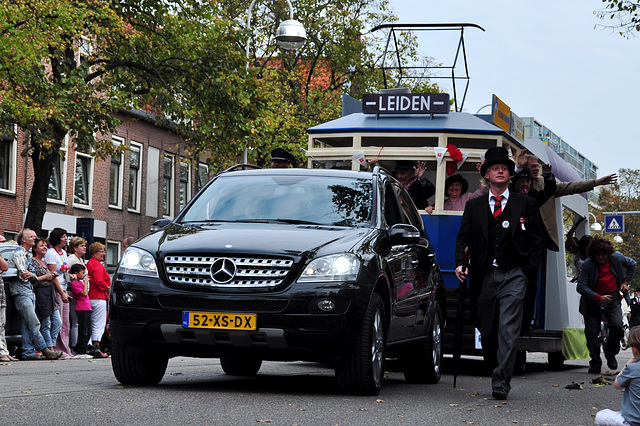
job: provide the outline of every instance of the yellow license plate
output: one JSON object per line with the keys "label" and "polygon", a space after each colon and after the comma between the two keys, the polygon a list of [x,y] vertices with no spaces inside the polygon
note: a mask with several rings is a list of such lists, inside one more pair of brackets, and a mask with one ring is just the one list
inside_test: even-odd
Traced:
{"label": "yellow license plate", "polygon": [[214,313],[212,312],[199,312],[183,311],[182,326],[186,328],[230,329],[231,330],[257,330],[257,314]]}

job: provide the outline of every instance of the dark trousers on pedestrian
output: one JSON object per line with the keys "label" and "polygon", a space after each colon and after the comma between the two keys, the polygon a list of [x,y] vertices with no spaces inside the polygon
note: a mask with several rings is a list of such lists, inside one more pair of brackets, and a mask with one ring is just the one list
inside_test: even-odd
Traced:
{"label": "dark trousers on pedestrian", "polygon": [[605,358],[608,359],[614,358],[620,351],[620,341],[623,336],[621,302],[621,297],[617,291],[612,293],[613,299],[603,310],[597,302],[589,303],[586,307],[586,312],[583,313],[585,324],[585,335],[589,352],[591,357],[590,366],[594,368],[601,368],[602,362],[600,354],[601,343],[599,337],[603,315],[606,320],[609,331],[608,339],[604,347]]}
{"label": "dark trousers on pedestrian", "polygon": [[478,312],[477,327],[480,332],[485,362],[493,368],[492,375],[492,389],[506,392],[510,392],[510,381],[512,376],[516,358],[516,348],[521,329],[523,310],[523,305],[527,288],[527,280],[522,270],[518,267],[505,272],[492,266],[484,278],[478,298]]}
{"label": "dark trousers on pedestrian", "polygon": [[91,311],[87,310],[76,310],[76,313],[78,321],[78,337],[77,344],[75,348],[75,352],[79,354],[87,354],[87,349],[91,327]]}

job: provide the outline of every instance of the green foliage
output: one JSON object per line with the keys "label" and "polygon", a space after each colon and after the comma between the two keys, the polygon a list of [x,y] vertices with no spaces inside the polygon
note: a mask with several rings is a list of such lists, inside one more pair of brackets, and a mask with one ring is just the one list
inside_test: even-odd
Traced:
{"label": "green foliage", "polygon": [[[596,215],[598,221],[603,225],[605,221],[602,212],[625,212],[640,211],[640,170],[626,169],[620,169],[618,173],[619,177],[619,182],[609,188],[604,187],[599,196],[597,210],[592,210]],[[613,242],[615,248],[620,251],[625,255],[634,259],[640,262],[640,214],[625,214],[624,218],[625,232],[620,234],[606,234],[602,235]],[[640,287],[640,274],[636,274],[631,287],[636,288]],[[612,240],[615,235],[620,235],[623,239],[623,243],[617,243]]]}
{"label": "green foliage", "polygon": [[640,32],[640,2],[629,0],[602,0],[606,7],[602,10],[596,11],[595,14],[601,19],[610,19],[616,21],[616,23],[605,26],[617,30],[620,35],[626,37],[635,32]]}
{"label": "green foliage", "polygon": [[[46,204],[46,190],[53,160],[64,153],[61,149],[66,134],[77,148],[103,159],[125,148],[111,144],[110,136],[119,124],[114,114],[118,111],[136,109],[150,111],[187,141],[186,152],[194,157],[207,153],[212,172],[223,169],[238,162],[241,149],[248,146],[251,162],[265,164],[272,147],[286,147],[302,161],[307,128],[340,116],[342,94],[349,93],[359,98],[363,92],[377,91],[382,85],[381,74],[376,69],[382,54],[379,35],[368,34],[368,30],[381,23],[397,20],[390,10],[388,0],[346,0],[338,2],[295,1],[296,18],[305,25],[309,41],[298,52],[286,52],[275,47],[274,36],[280,22],[289,18],[289,10],[285,1],[267,0],[256,3],[249,28],[246,21],[250,0],[14,0],[0,5],[0,123],[15,123],[29,134],[22,154],[33,159],[35,178],[26,225],[39,229]],[[418,58],[415,38],[409,37],[401,45],[400,55],[415,61],[430,59]],[[427,83],[419,86],[426,91],[438,88]],[[246,40],[250,38],[250,56],[246,59]]]}

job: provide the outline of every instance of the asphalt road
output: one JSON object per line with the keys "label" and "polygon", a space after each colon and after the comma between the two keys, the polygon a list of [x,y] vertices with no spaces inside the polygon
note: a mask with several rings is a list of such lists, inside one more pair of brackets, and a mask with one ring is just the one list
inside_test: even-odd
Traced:
{"label": "asphalt road", "polygon": [[[456,389],[452,388],[451,359],[445,359],[445,373],[438,385],[412,385],[405,382],[396,365],[391,362],[382,393],[376,397],[343,396],[337,392],[332,369],[324,365],[297,362],[287,363],[265,362],[257,377],[243,378],[224,375],[217,359],[177,358],[170,360],[168,370],[160,385],[152,388],[121,386],[113,376],[109,359],[0,363],[0,425],[96,425],[127,424],[254,425],[259,424],[288,425],[450,425],[454,424],[591,425],[598,410],[604,408],[620,409],[622,394],[610,384],[598,385],[590,383],[595,376],[587,373],[588,360],[567,361],[562,371],[547,371],[546,354],[528,354],[528,374],[514,377],[508,401],[498,401],[491,398],[489,377],[481,376],[481,364],[478,359],[464,358]],[[628,349],[618,356],[620,367],[631,357]],[[566,389],[573,383],[578,384],[583,389]]]}

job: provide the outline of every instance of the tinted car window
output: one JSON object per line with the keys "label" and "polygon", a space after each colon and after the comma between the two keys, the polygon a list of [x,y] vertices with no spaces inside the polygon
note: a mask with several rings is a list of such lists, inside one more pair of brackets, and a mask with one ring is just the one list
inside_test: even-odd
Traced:
{"label": "tinted car window", "polygon": [[234,176],[230,174],[215,180],[184,214],[179,222],[280,220],[355,227],[367,225],[371,219],[372,203],[372,186],[370,181],[362,180],[301,176]]}

